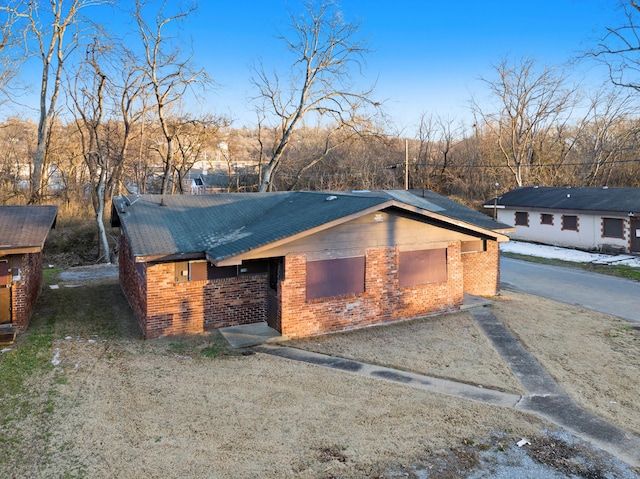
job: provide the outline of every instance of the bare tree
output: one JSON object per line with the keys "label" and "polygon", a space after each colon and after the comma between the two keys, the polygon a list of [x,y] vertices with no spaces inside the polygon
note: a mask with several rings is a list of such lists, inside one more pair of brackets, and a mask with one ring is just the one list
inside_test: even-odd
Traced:
{"label": "bare tree", "polygon": [[630,156],[635,158],[637,146],[637,138],[640,131],[640,126],[636,120],[638,113],[638,106],[634,99],[634,95],[629,92],[625,93],[619,90],[599,90],[591,96],[589,114],[585,121],[576,128],[576,140],[579,156],[574,163],[584,165],[576,171],[576,177],[580,178],[582,183],[591,186],[606,185],[611,170],[615,169],[617,161],[623,161]]}
{"label": "bare tree", "polygon": [[35,203],[39,202],[43,193],[43,171],[45,166],[51,126],[56,114],[57,101],[61,90],[62,79],[66,61],[77,46],[80,37],[81,11],[87,8],[107,3],[109,0],[51,0],[47,2],[33,1],[23,2],[27,9],[21,14],[27,19],[29,34],[33,36],[34,53],[41,61],[41,73],[39,97],[39,113],[37,143],[35,154],[30,202]]}
{"label": "bare tree", "polygon": [[636,0],[624,0],[621,4],[624,21],[618,27],[608,27],[605,34],[592,51],[588,55],[604,63],[608,69],[611,82],[615,85],[640,91],[640,3]]}
{"label": "bare tree", "polygon": [[85,164],[89,170],[92,189],[92,198],[99,234],[100,243],[105,262],[110,263],[110,249],[104,224],[105,197],[107,180],[110,175],[109,156],[106,146],[105,129],[104,121],[107,114],[105,96],[109,86],[109,81],[106,72],[101,65],[102,47],[97,40],[87,48],[87,56],[85,65],[87,72],[84,76],[82,69],[75,78],[75,84],[68,90],[75,106],[76,126],[81,138],[83,156]]}
{"label": "bare tree", "polygon": [[358,38],[359,24],[346,22],[333,3],[325,3],[317,7],[312,3],[306,3],[303,16],[297,18],[292,16],[291,37],[280,37],[294,58],[288,77],[283,81],[278,73],[268,74],[262,65],[254,69],[255,76],[251,79],[258,91],[257,100],[261,101],[260,110],[265,118],[273,119],[278,136],[267,163],[263,167],[259,191],[272,190],[273,180],[296,130],[307,116],[315,114],[315,120],[335,124],[340,129],[346,124],[354,124],[361,119],[360,112],[370,106],[380,106],[371,99],[373,88],[359,91],[354,88],[351,81],[352,69],[360,67],[368,50],[366,43]]}
{"label": "bare tree", "polygon": [[566,123],[575,104],[575,89],[568,88],[566,78],[546,67],[538,71],[533,59],[525,59],[511,65],[506,59],[496,66],[497,79],[493,80],[482,79],[488,87],[491,95],[499,101],[499,110],[490,112],[473,100],[472,105],[474,110],[494,135],[505,164],[511,172],[517,185],[521,186],[529,180],[528,175],[536,159],[536,144],[554,128]]}
{"label": "bare tree", "polygon": [[163,194],[170,193],[174,187],[174,174],[177,130],[169,117],[169,110],[177,108],[187,91],[196,87],[204,88],[211,83],[204,69],[197,69],[193,66],[190,55],[185,56],[179,47],[170,36],[165,35],[172,25],[184,22],[198,7],[191,7],[170,15],[166,15],[167,0],[163,1],[155,17],[154,23],[149,23],[145,20],[144,11],[145,1],[136,0],[134,13],[144,51],[143,70],[154,101],[153,107],[159,123],[165,147],[157,150],[162,153],[164,166],[161,190]]}
{"label": "bare tree", "polygon": [[21,16],[18,6],[18,2],[8,1],[0,6],[0,105],[10,96],[11,86],[21,64],[24,58],[15,58],[24,56],[19,47],[21,38],[19,21]]}

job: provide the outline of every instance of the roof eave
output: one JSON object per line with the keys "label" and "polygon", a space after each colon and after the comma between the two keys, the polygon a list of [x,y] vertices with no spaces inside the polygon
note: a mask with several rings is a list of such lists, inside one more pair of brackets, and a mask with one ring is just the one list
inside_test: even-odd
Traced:
{"label": "roof eave", "polygon": [[509,241],[509,238],[502,233],[515,231],[515,228],[511,229],[506,229],[492,230],[484,228],[441,214],[400,202],[394,202],[394,206],[404,210],[414,212],[433,219],[457,226],[457,227],[469,230],[486,236],[493,237],[499,242],[504,242]]}
{"label": "roof eave", "polygon": [[185,261],[203,259],[208,258],[204,252],[191,252],[189,253],[177,253],[155,254],[144,254],[134,255],[134,263],[157,263],[166,262]]}
{"label": "roof eave", "polygon": [[43,246],[32,245],[34,246],[16,246],[4,247],[0,248],[0,255],[11,255],[31,253],[38,253],[43,250]]}

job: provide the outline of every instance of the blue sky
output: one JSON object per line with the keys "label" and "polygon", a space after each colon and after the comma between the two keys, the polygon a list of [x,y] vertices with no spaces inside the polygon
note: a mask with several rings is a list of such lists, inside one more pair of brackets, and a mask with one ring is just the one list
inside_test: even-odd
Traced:
{"label": "blue sky", "polygon": [[[486,91],[478,77],[493,78],[493,65],[505,58],[533,57],[540,63],[558,67],[588,47],[603,34],[605,27],[617,24],[620,19],[616,0],[541,0],[524,2],[511,0],[467,1],[400,0],[380,3],[345,0],[339,3],[347,19],[361,21],[363,35],[368,39],[372,52],[367,58],[366,68],[359,80],[364,86],[376,82],[378,98],[384,100],[397,128],[413,130],[423,112],[458,118],[467,118],[471,96],[481,98]],[[219,84],[208,105],[219,113],[230,114],[239,126],[245,122],[253,122],[253,115],[247,110],[246,99],[251,93],[249,64],[260,57],[266,67],[284,71],[284,46],[275,37],[278,32],[287,32],[290,11],[300,11],[300,2],[293,0],[239,0],[234,2],[202,1],[199,12],[189,23],[189,31],[193,38],[196,61],[202,64]],[[604,79],[601,71],[589,71],[589,82],[596,83]]]}
{"label": "blue sky", "polygon": [[[538,0],[534,1],[488,0],[484,2],[467,0],[396,0],[392,2],[367,2],[360,0],[342,0],[339,4],[347,20],[361,22],[361,34],[368,40],[371,50],[361,76],[354,78],[364,88],[376,83],[376,100],[383,101],[397,132],[411,137],[415,132],[422,113],[452,118],[468,125],[472,122],[469,105],[472,96],[482,102],[487,90],[479,77],[492,79],[496,71],[491,67],[506,57],[514,60],[529,57],[535,58],[540,65],[562,67],[565,62],[591,46],[605,32],[605,27],[618,25],[621,19],[617,0]],[[290,65],[282,41],[276,38],[279,33],[286,34],[290,23],[290,12],[301,12],[302,0],[199,0],[200,8],[189,20],[183,33],[191,37],[195,65],[204,67],[218,85],[201,106],[203,111],[226,115],[234,120],[233,126],[255,126],[256,120],[247,99],[256,93],[249,81],[251,76],[250,65],[260,59],[268,70],[276,69],[283,77]],[[117,32],[127,27],[134,28],[131,18],[118,14],[101,19]],[[590,70],[587,79],[592,85],[606,80],[602,70]],[[23,71],[35,82],[40,77],[30,64]],[[29,106],[37,107],[34,94]],[[155,14],[157,7],[151,6],[149,12]],[[151,4],[159,5],[159,0],[150,0]],[[576,76],[584,74],[574,68]],[[180,2],[169,0],[170,6]]]}

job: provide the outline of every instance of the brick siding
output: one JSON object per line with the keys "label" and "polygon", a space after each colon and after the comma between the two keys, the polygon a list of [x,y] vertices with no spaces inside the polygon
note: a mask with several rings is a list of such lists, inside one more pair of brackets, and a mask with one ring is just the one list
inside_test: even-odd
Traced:
{"label": "brick siding", "polygon": [[[285,257],[285,279],[279,283],[277,298],[279,305],[276,323],[282,334],[291,338],[311,336],[418,317],[439,312],[458,310],[462,302],[464,292],[479,295],[495,295],[498,283],[498,244],[488,240],[486,252],[461,254],[459,241],[447,244],[447,282],[399,288],[398,266],[399,260],[398,249],[385,247],[368,249],[366,253],[364,293],[312,300],[306,300],[306,256],[302,254],[290,254]],[[134,264],[126,239],[121,235],[120,250],[120,282],[143,332],[147,339],[176,334],[196,333],[221,327],[267,321],[268,274],[258,274],[204,281],[175,282],[175,268],[174,263]]]}
{"label": "brick siding", "polygon": [[21,332],[26,331],[37,300],[42,290],[42,278],[43,262],[42,253],[29,253],[22,255],[21,268],[21,280],[12,285],[12,324]]}
{"label": "brick siding", "polygon": [[118,251],[119,273],[119,282],[142,331],[145,336],[146,312],[147,299],[146,294],[146,271],[147,267],[146,263],[135,263],[131,252],[130,247],[122,228],[120,230]]}
{"label": "brick siding", "polygon": [[349,295],[310,301],[306,301],[306,259],[304,254],[286,255],[286,278],[281,284],[281,294],[282,334],[290,338],[310,336],[422,316],[433,313],[459,309],[463,295],[463,280],[462,263],[460,259],[460,243],[453,242],[448,244],[447,275],[447,282],[417,286],[403,289],[399,289],[398,266],[398,248],[377,248],[367,250],[365,269],[365,292],[358,295]]}
{"label": "brick siding", "polygon": [[153,264],[135,263],[125,237],[121,233],[119,251],[120,283],[143,333],[147,339],[178,334],[199,333],[203,331],[222,327],[266,321],[268,274],[243,275],[239,277],[204,281],[175,282],[175,263],[159,263]]}
{"label": "brick siding", "polygon": [[497,241],[487,241],[487,250],[483,252],[466,253],[462,255],[462,262],[464,274],[464,292],[472,295],[483,296],[495,296],[499,287],[499,246]]}

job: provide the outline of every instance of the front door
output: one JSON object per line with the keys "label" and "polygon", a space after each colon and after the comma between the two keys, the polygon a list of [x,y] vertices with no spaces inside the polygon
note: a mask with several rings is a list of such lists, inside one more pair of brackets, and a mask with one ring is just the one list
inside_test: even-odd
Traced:
{"label": "front door", "polygon": [[11,289],[8,287],[0,286],[0,324],[4,324],[11,323]]}
{"label": "front door", "polygon": [[640,253],[640,218],[631,218],[631,252]]}
{"label": "front door", "polygon": [[281,333],[280,316],[280,303],[278,299],[278,291],[279,283],[282,277],[282,271],[283,265],[282,260],[276,259],[269,262],[269,282],[267,294],[267,322],[268,326]]}
{"label": "front door", "polygon": [[11,323],[11,277],[8,260],[0,260],[0,324]]}

